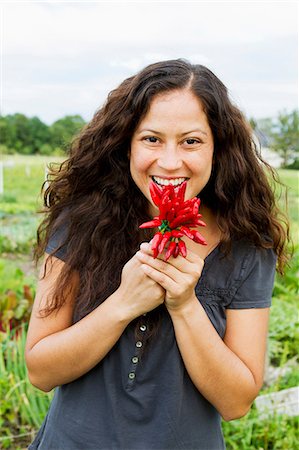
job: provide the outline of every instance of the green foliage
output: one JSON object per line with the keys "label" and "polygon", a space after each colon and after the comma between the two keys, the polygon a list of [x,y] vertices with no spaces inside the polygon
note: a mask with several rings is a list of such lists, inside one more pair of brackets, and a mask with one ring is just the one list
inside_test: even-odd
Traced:
{"label": "green foliage", "polygon": [[261,420],[254,405],[248,415],[243,418],[229,422],[223,422],[222,426],[226,444],[228,450],[289,450],[297,448],[298,436],[298,418],[281,415],[273,415],[266,419]]}
{"label": "green foliage", "polygon": [[251,118],[249,121],[252,127],[256,132],[257,136],[263,135],[267,142],[265,145],[278,153],[283,159],[282,165],[284,168],[297,169],[299,168],[298,156],[299,148],[299,113],[297,109],[290,112],[284,111],[280,112],[276,118],[267,118],[255,120]]}
{"label": "green foliage", "polygon": [[51,155],[53,152],[53,147],[48,144],[43,144],[40,146],[39,153],[42,155]]}
{"label": "green foliage", "polygon": [[299,172],[297,171],[282,169],[279,170],[279,175],[281,182],[285,185],[286,189],[286,196],[283,190],[279,199],[279,206],[287,215],[290,222],[290,226],[291,236],[295,245],[299,245],[299,184]]}
{"label": "green foliage", "polygon": [[14,261],[5,261],[4,259],[0,259],[0,330],[0,335],[3,339],[10,330],[17,327],[24,322],[28,324],[32,307],[34,295],[34,285],[35,281],[33,277],[25,276],[24,272],[18,267],[16,267]]}
{"label": "green foliage", "polygon": [[296,158],[292,163],[287,165],[286,168],[288,169],[295,170],[299,170],[299,158]]}
{"label": "green foliage", "polygon": [[38,217],[33,214],[2,214],[0,217],[1,222],[0,243],[0,253],[13,253],[32,254],[32,253],[36,238],[36,229],[38,225]]}
{"label": "green foliage", "polygon": [[22,259],[18,259],[20,264],[16,263],[15,259],[0,258],[0,295],[5,294],[9,290],[16,292],[18,296],[23,296],[23,286],[27,284],[32,292],[36,282],[36,274],[25,274],[23,270],[18,267],[23,264],[27,260]]}
{"label": "green foliage", "polygon": [[299,114],[297,110],[295,110],[288,114],[286,111],[280,113],[277,119],[273,122],[272,135],[273,140],[271,146],[274,150],[278,152],[283,158],[283,166],[286,167],[294,158],[298,159],[299,147]]}
{"label": "green foliage", "polygon": [[82,118],[82,117],[78,115],[72,116],[67,116],[54,122],[50,128],[51,136],[51,142],[54,147],[66,148],[67,144],[71,142],[72,138],[82,129],[85,123]]}
{"label": "green foliage", "polygon": [[68,116],[58,120],[49,126],[44,123],[37,117],[28,118],[23,114],[17,113],[12,115],[0,116],[0,128],[1,144],[0,153],[5,154],[12,154],[16,152],[24,155],[39,154],[43,155],[60,154],[64,154],[64,149],[68,146],[72,139],[85,124],[84,121],[80,115]]}
{"label": "green foliage", "polygon": [[10,437],[14,434],[18,435],[23,433],[28,434],[34,429],[39,428],[48,409],[53,393],[44,393],[34,388],[29,382],[26,369],[25,356],[26,326],[22,325],[13,331],[4,339],[0,343],[0,427],[1,433],[0,448],[14,448],[14,440]]}
{"label": "green foliage", "polygon": [[289,297],[273,298],[271,311],[269,333],[269,354],[271,365],[279,366],[285,363],[289,359],[297,356],[299,345],[298,320],[298,295],[297,298],[297,303],[289,298]]}

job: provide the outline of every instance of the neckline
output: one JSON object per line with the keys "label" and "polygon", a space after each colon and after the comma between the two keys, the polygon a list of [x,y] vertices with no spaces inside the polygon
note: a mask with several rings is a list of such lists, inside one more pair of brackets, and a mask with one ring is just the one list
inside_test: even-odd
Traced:
{"label": "neckline", "polygon": [[218,243],[208,254],[204,259],[205,262],[209,260],[212,255],[217,252],[220,246],[221,242],[218,242]]}

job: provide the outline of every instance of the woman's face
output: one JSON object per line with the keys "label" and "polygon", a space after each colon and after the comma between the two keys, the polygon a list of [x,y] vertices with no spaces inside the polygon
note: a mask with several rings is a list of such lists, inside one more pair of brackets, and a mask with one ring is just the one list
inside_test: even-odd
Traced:
{"label": "woman's face", "polygon": [[169,184],[178,185],[187,179],[187,185],[185,199],[189,199],[199,194],[207,183],[211,174],[214,146],[212,133],[200,101],[190,90],[177,90],[158,95],[153,99],[148,112],[135,131],[132,138],[130,156],[130,170],[133,180],[151,204],[151,212],[154,216],[158,212],[150,197],[149,186],[152,180],[161,186]]}

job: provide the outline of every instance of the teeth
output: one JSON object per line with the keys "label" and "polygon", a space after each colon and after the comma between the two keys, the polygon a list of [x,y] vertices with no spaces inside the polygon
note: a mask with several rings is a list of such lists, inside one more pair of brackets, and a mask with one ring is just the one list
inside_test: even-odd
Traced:
{"label": "teeth", "polygon": [[176,186],[183,183],[187,178],[182,178],[168,179],[164,179],[159,177],[155,177],[153,176],[152,178],[154,182],[161,185],[166,186],[170,184],[171,184],[174,186]]}

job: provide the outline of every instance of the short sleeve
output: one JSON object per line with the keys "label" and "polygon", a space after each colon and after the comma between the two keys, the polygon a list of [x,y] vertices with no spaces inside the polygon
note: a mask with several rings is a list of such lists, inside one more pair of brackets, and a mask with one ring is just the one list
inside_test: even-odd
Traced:
{"label": "short sleeve", "polygon": [[246,262],[243,267],[242,274],[240,278],[240,283],[236,290],[231,302],[226,307],[230,309],[266,308],[271,306],[272,293],[273,289],[277,256],[272,249],[252,248],[246,258]]}
{"label": "short sleeve", "polygon": [[50,237],[45,250],[48,253],[64,261],[66,260],[67,252],[67,224],[65,219],[64,221],[59,223],[50,235]]}

